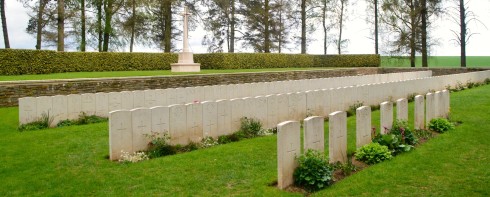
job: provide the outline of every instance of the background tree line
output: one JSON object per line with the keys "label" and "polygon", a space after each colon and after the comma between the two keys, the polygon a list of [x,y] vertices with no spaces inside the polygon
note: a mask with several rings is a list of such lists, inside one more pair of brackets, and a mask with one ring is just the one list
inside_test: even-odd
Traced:
{"label": "background tree line", "polygon": [[[181,38],[181,13],[184,5],[188,5],[192,13],[191,20],[191,30],[201,25],[205,31],[202,42],[209,52],[235,52],[237,48],[251,49],[256,52],[280,53],[286,50],[307,53],[308,45],[314,42],[323,44],[323,53],[326,54],[328,46],[333,45],[340,55],[350,42],[342,35],[345,24],[349,22],[349,8],[357,2],[350,0],[146,0],[17,0],[32,11],[25,31],[36,37],[36,49],[56,46],[58,51],[64,51],[65,47],[74,48],[81,51],[86,51],[88,47],[102,52],[109,51],[117,51],[128,46],[131,53],[135,45],[151,46],[165,52],[177,51],[175,45]],[[412,66],[415,66],[415,55],[422,55],[423,66],[427,66],[427,58],[431,46],[437,44],[430,33],[433,21],[444,13],[443,0],[365,0],[368,4],[366,21],[372,24],[372,35],[376,55],[380,52],[397,55],[409,55]],[[466,43],[471,35],[466,24],[478,19],[468,10],[465,0],[446,0],[454,3],[453,13],[449,13],[461,27],[459,31],[455,30],[456,40],[460,45],[462,57],[465,56]],[[5,12],[5,0],[0,0],[5,47],[9,48],[8,35]],[[380,38],[386,43],[381,50],[379,47]],[[311,36],[318,31],[322,33],[321,38]],[[466,66],[462,58],[462,66]]]}

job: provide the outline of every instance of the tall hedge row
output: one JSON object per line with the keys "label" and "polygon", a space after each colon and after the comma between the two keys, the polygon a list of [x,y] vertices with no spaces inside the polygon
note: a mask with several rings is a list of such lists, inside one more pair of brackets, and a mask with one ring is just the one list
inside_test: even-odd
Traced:
{"label": "tall hedge row", "polygon": [[[122,53],[80,52],[60,52],[45,50],[0,49],[0,75],[42,74],[68,72],[116,71],[145,70],[170,70],[170,64],[178,62],[178,54],[172,53]],[[201,69],[237,69],[270,68],[305,67],[379,67],[381,58],[377,55],[315,55],[293,54],[239,53],[212,53],[208,54],[194,54],[195,62],[201,63]]]}

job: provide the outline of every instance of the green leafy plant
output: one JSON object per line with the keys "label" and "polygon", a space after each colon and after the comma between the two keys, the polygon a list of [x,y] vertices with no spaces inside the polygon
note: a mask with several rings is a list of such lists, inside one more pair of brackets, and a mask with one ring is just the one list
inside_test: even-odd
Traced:
{"label": "green leafy plant", "polygon": [[239,137],[240,138],[251,138],[259,136],[264,135],[264,129],[262,128],[262,124],[260,121],[253,118],[250,118],[244,117],[240,119],[241,123],[239,131],[238,130],[237,134]]}
{"label": "green leafy plant", "polygon": [[212,147],[218,145],[219,145],[218,141],[213,138],[209,136],[204,138],[201,141],[201,147],[203,148],[207,148]]}
{"label": "green leafy plant", "polygon": [[79,118],[75,120],[63,120],[59,122],[58,121],[57,127],[62,127],[76,125],[83,125],[97,123],[103,122],[107,122],[108,120],[108,118],[98,116],[94,115],[88,115],[84,112],[82,112],[79,114]]}
{"label": "green leafy plant", "polygon": [[437,119],[432,119],[429,123],[428,127],[429,129],[439,133],[443,133],[447,131],[451,130],[455,128],[454,124],[450,122],[446,119],[442,118],[435,118]]}
{"label": "green leafy plant", "polygon": [[317,151],[311,150],[307,150],[306,153],[297,158],[299,165],[296,169],[293,175],[295,184],[298,186],[304,187],[306,189],[312,191],[318,190],[328,186],[332,183],[333,177],[333,167],[328,164],[328,161],[323,154]]}
{"label": "green leafy plant", "polygon": [[409,102],[413,102],[414,101],[416,96],[417,96],[417,93],[411,93],[413,94],[409,94],[407,97],[407,101]]}
{"label": "green leafy plant", "polygon": [[358,108],[363,106],[363,102],[357,101],[355,101],[357,102],[352,105],[350,105],[348,111],[347,109],[347,114],[348,118],[350,116],[352,116],[356,114],[357,107]]}
{"label": "green leafy plant", "polygon": [[414,145],[419,141],[410,129],[407,123],[402,121],[395,121],[392,128],[388,130],[387,134],[379,134],[374,137],[372,141],[388,147],[392,152],[393,156],[403,152],[407,152],[414,148]]}
{"label": "green leafy plant", "polygon": [[389,150],[387,146],[381,145],[378,143],[371,143],[363,146],[356,151],[355,156],[357,160],[362,161],[368,164],[374,164],[379,163],[383,161],[391,159],[392,157],[391,151]]}
{"label": "green leafy plant", "polygon": [[430,139],[434,137],[434,135],[431,131],[423,129],[416,129],[418,130],[414,130],[413,133],[418,139],[422,139],[426,140]]}
{"label": "green leafy plant", "polygon": [[129,163],[134,163],[146,160],[150,159],[149,158],[149,156],[144,152],[136,152],[132,153],[121,151],[122,154],[120,159],[119,160],[120,163],[128,164]]}
{"label": "green leafy plant", "polygon": [[413,133],[409,126],[407,121],[403,121],[398,120],[394,121],[393,125],[389,132],[389,133],[401,136],[402,143],[405,144],[413,145],[417,144],[418,140],[416,136]]}
{"label": "green leafy plant", "polygon": [[341,170],[344,175],[347,176],[351,175],[353,172],[357,171],[357,166],[355,166],[352,162],[352,157],[349,157],[348,162],[345,163],[337,162],[333,165],[333,168],[336,169]]}
{"label": "green leafy plant", "polygon": [[50,117],[49,113],[42,113],[40,118],[35,121],[25,124],[20,125],[18,128],[18,129],[21,133],[22,131],[39,130],[49,128],[53,120],[53,117]]}
{"label": "green leafy plant", "polygon": [[177,153],[177,148],[174,146],[169,145],[168,141],[169,142],[170,138],[167,133],[168,132],[164,132],[163,134],[155,132],[151,132],[151,134],[145,134],[145,138],[146,137],[150,139],[150,141],[148,144],[147,155],[148,153],[149,158],[153,158],[160,157],[168,155],[172,155]]}

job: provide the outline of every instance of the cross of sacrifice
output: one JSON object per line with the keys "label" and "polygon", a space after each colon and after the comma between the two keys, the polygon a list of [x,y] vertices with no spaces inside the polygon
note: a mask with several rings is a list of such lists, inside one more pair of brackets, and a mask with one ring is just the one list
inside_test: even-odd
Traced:
{"label": "cross of sacrifice", "polygon": [[190,52],[190,50],[188,44],[188,17],[192,14],[190,14],[187,6],[184,7],[184,12],[181,14],[184,18],[184,29],[183,34],[184,32],[183,43],[183,52]]}

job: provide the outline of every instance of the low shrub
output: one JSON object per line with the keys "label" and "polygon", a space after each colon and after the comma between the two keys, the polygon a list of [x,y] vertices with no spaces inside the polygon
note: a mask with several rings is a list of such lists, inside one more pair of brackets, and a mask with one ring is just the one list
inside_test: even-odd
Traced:
{"label": "low shrub", "polygon": [[348,117],[355,115],[356,113],[357,108],[361,107],[363,106],[363,102],[357,101],[356,102],[356,103],[352,105],[350,105],[348,110],[346,112]]}
{"label": "low shrub", "polygon": [[333,179],[333,167],[328,164],[328,161],[323,154],[317,151],[311,150],[307,150],[306,153],[297,158],[299,165],[295,170],[293,175],[294,179],[294,183],[298,186],[304,187],[306,189],[312,191],[318,190],[324,188],[328,186],[332,183]]}
{"label": "low shrub", "polygon": [[74,120],[63,120],[57,123],[56,127],[62,127],[76,125],[81,125],[97,123],[103,122],[107,122],[108,120],[108,118],[98,116],[94,115],[88,115],[84,112],[81,112],[78,119]]}
{"label": "low shrub", "polygon": [[432,119],[429,123],[428,128],[433,131],[440,133],[443,133],[447,131],[451,130],[455,128],[454,124],[450,122],[446,119],[442,118],[435,118],[437,119]]}
{"label": "low shrub", "polygon": [[419,139],[423,139],[426,140],[430,139],[434,137],[434,135],[431,131],[423,129],[416,129],[418,130],[414,130],[413,134]]}
{"label": "low shrub", "polygon": [[411,150],[418,141],[418,140],[413,133],[406,122],[400,121],[395,121],[392,128],[388,130],[387,134],[378,134],[374,137],[372,141],[381,145],[387,146],[390,151],[391,149],[393,156],[403,152],[407,152]]}
{"label": "low shrub", "polygon": [[50,117],[49,113],[47,114],[43,113],[40,118],[35,121],[25,124],[20,125],[18,128],[18,129],[21,133],[23,131],[38,130],[45,129],[49,128],[53,120],[53,117]]}
{"label": "low shrub", "polygon": [[169,145],[168,141],[169,143],[170,138],[166,132],[162,134],[160,133],[155,132],[151,132],[151,134],[147,135],[144,136],[150,139],[150,140],[147,151],[146,151],[149,157],[149,158],[153,158],[160,157],[168,155],[172,155],[177,153],[177,148],[173,146]]}
{"label": "low shrub", "polygon": [[244,117],[240,119],[241,122],[239,132],[238,130],[237,134],[239,137],[240,138],[251,138],[259,136],[264,135],[265,132],[263,128],[262,129],[262,124],[260,121],[253,118],[250,118]]}
{"label": "low shrub", "polygon": [[356,151],[355,156],[357,160],[362,161],[368,164],[374,164],[382,162],[382,161],[391,159],[392,157],[391,151],[389,150],[387,146],[381,145],[378,143],[371,143],[363,146]]}

